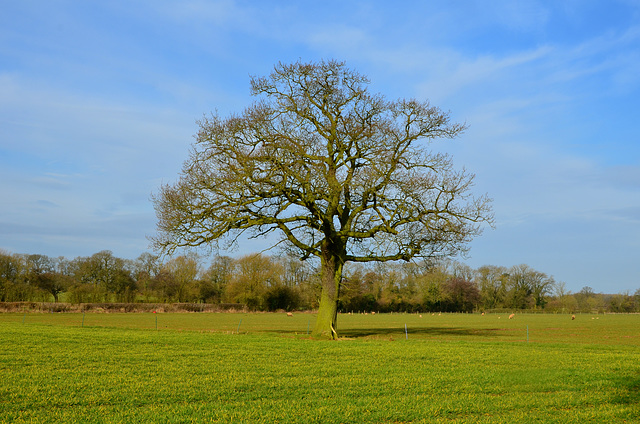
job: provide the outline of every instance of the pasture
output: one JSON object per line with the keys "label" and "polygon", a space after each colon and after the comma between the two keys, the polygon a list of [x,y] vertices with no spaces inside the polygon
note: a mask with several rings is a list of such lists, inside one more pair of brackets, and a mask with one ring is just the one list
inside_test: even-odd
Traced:
{"label": "pasture", "polygon": [[24,314],[0,314],[0,423],[92,422],[99,423],[141,422],[194,423],[222,422],[377,423],[427,422],[501,423],[526,422],[531,423],[640,422],[640,315],[577,315],[574,321],[567,315],[518,315],[510,321],[508,315],[412,314],[340,315],[338,322],[341,341],[311,340],[306,333],[314,322],[314,314],[299,313],[289,317],[284,314],[203,313],[73,314],[28,313]]}

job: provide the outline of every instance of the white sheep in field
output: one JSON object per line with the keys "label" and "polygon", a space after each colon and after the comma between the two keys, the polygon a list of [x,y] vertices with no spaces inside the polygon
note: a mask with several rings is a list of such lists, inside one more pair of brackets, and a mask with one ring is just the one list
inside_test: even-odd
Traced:
{"label": "white sheep in field", "polygon": [[572,315],[571,319],[574,320],[575,320],[575,315]]}
{"label": "white sheep in field", "polygon": [[515,318],[515,314],[511,314],[510,316],[509,314],[509,319],[511,319]]}
{"label": "white sheep in field", "polygon": [[287,312],[287,316],[291,316],[289,317],[293,316],[292,312]]}

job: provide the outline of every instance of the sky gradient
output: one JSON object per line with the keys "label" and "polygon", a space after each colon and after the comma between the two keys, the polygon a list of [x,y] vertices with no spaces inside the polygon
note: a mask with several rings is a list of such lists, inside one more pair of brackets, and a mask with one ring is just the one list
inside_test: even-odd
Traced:
{"label": "sky gradient", "polygon": [[[563,282],[574,292],[587,285],[604,294],[640,290],[640,0],[492,1],[336,1],[312,2],[266,1],[173,1],[155,0],[93,2],[75,1],[0,1],[0,248],[11,253],[35,253],[72,258],[110,249],[116,256],[133,259],[150,249],[147,237],[155,233],[156,218],[150,198],[161,184],[176,181],[197,129],[196,120],[215,110],[224,117],[250,106],[249,77],[267,75],[276,63],[336,59],[370,78],[370,89],[391,99],[416,98],[450,111],[453,121],[468,123],[469,129],[460,138],[435,142],[431,147],[451,154],[456,165],[476,174],[474,192],[491,196],[497,224],[473,242],[466,263],[474,268],[488,264],[508,267],[524,263]],[[266,248],[266,240],[242,243],[235,256]]]}

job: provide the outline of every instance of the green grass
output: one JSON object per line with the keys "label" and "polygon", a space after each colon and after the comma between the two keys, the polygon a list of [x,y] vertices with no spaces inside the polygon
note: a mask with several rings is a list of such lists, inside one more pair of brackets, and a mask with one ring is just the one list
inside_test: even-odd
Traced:
{"label": "green grass", "polygon": [[1,314],[0,319],[0,423],[88,422],[95,423],[145,422],[292,422],[307,423],[408,422],[485,423],[543,422],[566,423],[640,422],[640,315],[579,315],[574,322],[567,315],[520,315],[509,321],[506,315],[417,315],[340,315],[339,327],[346,339],[335,342],[312,340],[305,335],[308,325],[313,326],[314,314],[251,314],[86,314],[82,325],[82,314]]}

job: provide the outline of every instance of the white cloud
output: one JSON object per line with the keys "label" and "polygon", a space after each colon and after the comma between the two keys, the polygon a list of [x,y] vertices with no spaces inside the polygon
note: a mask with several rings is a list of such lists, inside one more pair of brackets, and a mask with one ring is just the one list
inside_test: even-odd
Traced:
{"label": "white cloud", "polygon": [[[342,2],[335,0],[319,4],[190,0],[186,2],[105,3],[97,8],[72,4],[47,6],[31,11],[16,1],[0,19],[0,36],[13,41],[0,46],[5,70],[0,72],[0,174],[0,199],[0,247],[35,253],[75,255],[79,248],[87,255],[106,248],[120,255],[135,256],[147,247],[144,235],[153,231],[154,217],[149,195],[161,182],[175,181],[196,127],[194,120],[216,107],[224,115],[248,105],[248,76],[266,74],[278,60],[315,60],[336,57],[372,79],[372,89],[389,96],[430,99],[434,105],[451,110],[453,119],[471,125],[462,138],[433,145],[453,154],[454,162],[476,173],[476,191],[494,196],[498,227],[478,240],[479,252],[490,264],[507,265],[525,262],[564,281],[571,269],[586,268],[582,275],[596,274],[594,257],[607,256],[608,264],[618,264],[640,238],[638,223],[640,173],[636,146],[640,51],[640,26],[588,26],[597,2],[575,2],[569,7],[541,1],[411,2],[402,7],[386,2]],[[604,245],[613,253],[593,252]]]}
{"label": "white cloud", "polygon": [[[80,250],[93,249],[97,251],[135,241],[135,249],[147,250],[146,234],[152,232],[155,220],[149,197],[161,179],[172,180],[176,178],[195,129],[194,117],[152,105],[124,105],[105,102],[101,99],[76,96],[50,88],[31,87],[15,78],[9,81],[5,76],[0,83],[11,90],[2,90],[0,111],[4,119],[4,134],[0,146],[3,151],[12,152],[10,162],[4,164],[0,175],[5,183],[0,186],[0,195],[3,200],[0,216],[3,228],[0,245],[14,251],[24,251],[29,244],[49,249],[46,254],[74,254],[73,246]],[[58,246],[70,253],[51,253]]]}

